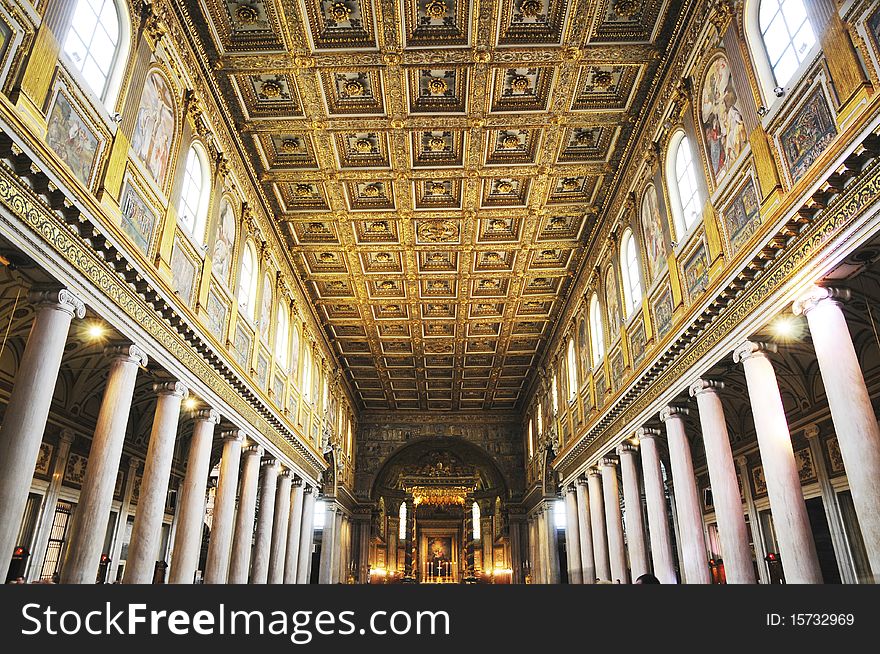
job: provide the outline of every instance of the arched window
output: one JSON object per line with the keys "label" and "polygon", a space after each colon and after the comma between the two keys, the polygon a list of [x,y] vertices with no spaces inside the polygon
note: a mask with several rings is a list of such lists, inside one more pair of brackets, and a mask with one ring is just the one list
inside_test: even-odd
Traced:
{"label": "arched window", "polygon": [[472,507],[472,521],[473,525],[472,532],[472,536],[474,540],[480,540],[481,536],[480,523],[481,514],[479,506],[477,502],[473,502]]}
{"label": "arched window", "polygon": [[277,304],[276,320],[275,352],[278,361],[283,369],[287,370],[289,363],[289,353],[290,349],[289,342],[289,324],[288,307],[282,300]]}
{"label": "arched window", "polygon": [[71,14],[72,19],[64,41],[63,51],[76,70],[80,72],[88,88],[109,108],[115,101],[128,51],[128,21],[125,12],[120,12],[114,0],[78,0]]}
{"label": "arched window", "polygon": [[401,541],[406,539],[407,522],[407,506],[406,502],[401,502],[399,513],[399,520],[398,537]]}
{"label": "arched window", "polygon": [[207,213],[210,191],[210,185],[204,151],[199,144],[193,144],[190,148],[187,156],[178,207],[178,222],[196,241],[200,245],[204,245]]}
{"label": "arched window", "polygon": [[590,302],[590,317],[591,354],[593,366],[597,366],[601,360],[604,352],[604,342],[603,325],[599,303],[598,295],[594,293]]}
{"label": "arched window", "polygon": [[552,379],[551,387],[552,401],[553,410],[554,414],[558,414],[559,409],[558,402],[558,391],[557,376],[554,372]]}
{"label": "arched window", "polygon": [[623,235],[621,251],[621,268],[626,314],[630,315],[642,301],[642,289],[636,244],[631,230],[627,229]]}
{"label": "arched window", "polygon": [[297,384],[299,384],[298,372],[300,343],[300,332],[295,322],[292,331],[292,335],[290,367],[293,376]]}
{"label": "arched window", "polygon": [[577,392],[577,372],[574,340],[570,339],[568,344],[567,355],[568,390],[569,402],[575,399]]}
{"label": "arched window", "polygon": [[667,178],[669,182],[669,191],[678,239],[682,239],[688,232],[700,219],[702,209],[700,195],[697,183],[696,168],[692,153],[690,141],[683,131],[679,129],[670,142],[670,149],[667,161]]}
{"label": "arched window", "polygon": [[304,352],[303,363],[303,368],[302,391],[303,397],[307,400],[311,400],[312,370],[312,358],[311,353],[308,347],[306,347]]}
{"label": "arched window", "polygon": [[542,407],[542,403],[539,401],[537,404],[537,433],[539,437],[543,434],[543,424]]}
{"label": "arched window", "polygon": [[806,59],[816,42],[816,38],[808,15],[802,0],[758,0],[758,20],[761,39],[773,77],[774,86],[786,86],[802,62]]}
{"label": "arched window", "polygon": [[252,242],[248,241],[243,249],[240,269],[238,298],[240,310],[243,316],[251,322],[255,321],[256,303],[257,277],[256,273],[257,269],[257,258],[255,249]]}

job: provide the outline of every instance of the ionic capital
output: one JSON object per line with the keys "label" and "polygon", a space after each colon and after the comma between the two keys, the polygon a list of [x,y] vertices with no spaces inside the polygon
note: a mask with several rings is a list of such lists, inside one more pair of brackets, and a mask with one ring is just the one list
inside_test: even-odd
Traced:
{"label": "ionic capital", "polygon": [[767,357],[768,353],[773,353],[777,352],[777,347],[775,343],[751,341],[747,340],[735,348],[733,352],[734,363],[740,363],[753,357]]}
{"label": "ionic capital", "polygon": [[809,440],[814,440],[819,438],[820,432],[819,426],[815,423],[811,423],[804,428],[804,436]]}
{"label": "ionic capital", "polygon": [[224,441],[244,442],[244,434],[240,429],[234,428],[235,429],[224,430],[221,434],[221,439]]}
{"label": "ionic capital", "polygon": [[660,420],[664,423],[673,418],[682,418],[690,412],[686,407],[674,406],[670,405],[670,406],[665,407],[660,411],[659,416]]}
{"label": "ionic capital", "polygon": [[281,466],[279,473],[279,478],[282,479],[286,478],[290,478],[293,474],[291,470],[285,467]]}
{"label": "ionic capital", "polygon": [[147,365],[148,361],[147,355],[139,346],[129,343],[116,343],[105,347],[104,354],[114,360],[119,359],[136,364],[143,367]]}
{"label": "ionic capital", "polygon": [[153,383],[153,390],[157,395],[164,396],[176,396],[182,399],[187,398],[189,391],[186,385],[178,381],[164,381],[162,382]]}
{"label": "ionic capital", "polygon": [[633,444],[629,442],[624,442],[619,445],[617,449],[617,454],[620,456],[624,454],[635,454],[639,449]]}
{"label": "ionic capital", "polygon": [[254,444],[243,448],[242,453],[242,457],[249,456],[257,456],[262,457],[263,451],[263,447],[258,444]]}
{"label": "ionic capital", "polygon": [[601,459],[601,467],[613,467],[617,466],[618,462],[618,458],[612,455],[607,455]]}
{"label": "ionic capital", "polygon": [[830,302],[839,305],[850,300],[852,296],[851,290],[847,288],[827,287],[814,285],[793,302],[792,308],[794,315],[805,315],[811,310],[823,302]]}
{"label": "ionic capital", "polygon": [[85,303],[72,292],[65,288],[32,288],[28,294],[28,301],[40,307],[50,308],[67,312],[70,316],[82,319],[85,315]]}
{"label": "ionic capital", "polygon": [[575,493],[576,491],[575,483],[573,482],[569,483],[566,487],[566,492],[569,493]]}
{"label": "ionic capital", "polygon": [[[303,490],[304,494],[308,495],[313,493],[314,488],[310,485],[306,485],[304,489]],[[299,477],[295,477],[293,483],[294,485],[298,485],[297,483],[298,479],[301,485],[302,481]]]}
{"label": "ionic capital", "polygon": [[635,433],[637,438],[641,441],[647,439],[654,438],[660,436],[660,430],[654,428],[646,427],[639,427]]}
{"label": "ionic capital", "polygon": [[215,425],[220,423],[220,416],[219,412],[212,408],[202,408],[194,411],[192,416],[194,420],[212,423]]}
{"label": "ionic capital", "polygon": [[278,461],[273,457],[266,457],[261,459],[261,467],[271,468],[273,467],[277,469],[278,465]]}
{"label": "ionic capital", "polygon": [[591,477],[601,477],[601,471],[599,467],[591,467],[590,469],[589,467],[587,474]]}
{"label": "ionic capital", "polygon": [[59,436],[59,442],[70,445],[72,444],[75,438],[75,433],[69,429],[65,428],[60,431]]}
{"label": "ionic capital", "polygon": [[582,474],[577,478],[576,483],[579,485],[586,485],[588,484],[588,480],[586,474]]}
{"label": "ionic capital", "polygon": [[692,383],[689,388],[689,397],[696,397],[703,393],[715,393],[724,388],[723,382],[719,380],[705,379],[701,378]]}

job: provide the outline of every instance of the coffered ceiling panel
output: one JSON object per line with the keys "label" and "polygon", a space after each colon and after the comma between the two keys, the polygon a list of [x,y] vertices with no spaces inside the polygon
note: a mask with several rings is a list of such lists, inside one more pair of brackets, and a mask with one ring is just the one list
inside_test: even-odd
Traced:
{"label": "coffered ceiling panel", "polygon": [[365,408],[428,409],[516,409],[562,306],[609,195],[608,185],[631,143],[632,132],[677,14],[662,0],[230,0],[186,0],[209,59],[229,115],[290,251],[353,387]]}

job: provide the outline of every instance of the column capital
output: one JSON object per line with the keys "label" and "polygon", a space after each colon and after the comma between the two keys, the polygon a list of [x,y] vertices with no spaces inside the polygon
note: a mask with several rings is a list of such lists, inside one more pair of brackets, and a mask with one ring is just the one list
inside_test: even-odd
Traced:
{"label": "column capital", "polygon": [[741,468],[747,468],[748,464],[748,457],[745,455],[740,455],[733,458],[737,466]]}
{"label": "column capital", "polygon": [[85,316],[85,303],[67,288],[41,287],[31,289],[28,293],[28,300],[32,303],[40,307],[47,307],[66,312],[72,316],[81,319]]}
{"label": "column capital", "polygon": [[293,474],[291,470],[283,466],[281,466],[281,468],[279,472],[279,478],[288,478],[293,476]]}
{"label": "column capital", "polygon": [[637,446],[629,442],[624,442],[619,445],[617,449],[618,457],[624,453],[631,454],[635,454],[638,450]]}
{"label": "column capital", "polygon": [[261,457],[263,453],[263,447],[258,444],[254,444],[243,448],[242,452],[242,456],[252,456],[256,455]]}
{"label": "column capital", "polygon": [[610,455],[605,455],[601,460],[601,467],[616,467],[618,462],[617,457]]}
{"label": "column capital", "polygon": [[130,343],[114,343],[106,347],[104,351],[105,355],[113,359],[122,359],[141,366],[146,366],[148,362],[147,354],[138,346]]}
{"label": "column capital", "polygon": [[647,427],[641,427],[636,430],[635,434],[637,438],[641,441],[650,438],[654,438],[660,436],[660,430],[655,428]]}
{"label": "column capital", "polygon": [[167,395],[174,396],[178,396],[183,399],[187,397],[189,393],[187,386],[178,381],[162,381],[153,384],[153,391],[161,396]]}
{"label": "column capital", "polygon": [[583,473],[577,477],[576,482],[579,485],[588,485],[588,480],[587,475]]}
{"label": "column capital", "polygon": [[734,349],[733,354],[734,363],[740,363],[752,357],[759,356],[766,357],[768,353],[773,353],[777,352],[777,348],[776,344],[767,342],[761,342],[746,340]]}
{"label": "column capital", "polygon": [[669,420],[675,417],[681,418],[689,413],[689,410],[685,407],[671,405],[663,408],[659,414],[659,419],[665,423]]}
{"label": "column capital", "polygon": [[[305,485],[303,491],[305,495],[308,495],[313,493],[313,487],[310,485]],[[301,485],[302,481],[299,477],[295,477],[293,481],[293,485],[298,485],[298,480]]]}
{"label": "column capital", "polygon": [[278,462],[274,457],[265,457],[261,459],[261,467],[267,467],[265,468],[273,467],[277,466]]}
{"label": "column capital", "polygon": [[[303,481],[302,478],[291,471],[292,479],[292,487],[299,487],[303,485]],[[303,492],[311,493],[311,487],[307,485]]]}
{"label": "column capital", "polygon": [[819,426],[815,423],[811,423],[805,427],[803,432],[805,437],[809,440],[814,440],[819,438],[820,432]]}
{"label": "column capital", "polygon": [[566,487],[566,492],[568,493],[572,493],[576,492],[575,482],[570,482]]}
{"label": "column capital", "polygon": [[244,442],[244,435],[241,430],[237,428],[221,431],[221,439],[225,441],[231,441]]}
{"label": "column capital", "polygon": [[71,429],[63,428],[59,434],[59,442],[61,443],[72,444],[75,439],[76,435]]}
{"label": "column capital", "polygon": [[821,303],[827,301],[838,305],[849,301],[852,296],[851,290],[847,288],[828,287],[813,285],[794,301],[792,307],[793,313],[796,315],[806,314]]}
{"label": "column capital", "polygon": [[593,476],[597,477],[601,477],[601,471],[599,467],[593,467],[589,468],[588,472],[588,476],[593,477]]}
{"label": "column capital", "polygon": [[142,465],[144,461],[140,458],[135,456],[131,456],[128,460],[128,467],[131,472],[137,469]]}
{"label": "column capital", "polygon": [[219,412],[212,408],[201,408],[193,411],[192,416],[194,420],[213,423],[215,425],[220,423],[220,416]]}
{"label": "column capital", "polygon": [[703,393],[715,393],[724,388],[724,383],[718,380],[699,378],[689,386],[689,397],[696,397]]}

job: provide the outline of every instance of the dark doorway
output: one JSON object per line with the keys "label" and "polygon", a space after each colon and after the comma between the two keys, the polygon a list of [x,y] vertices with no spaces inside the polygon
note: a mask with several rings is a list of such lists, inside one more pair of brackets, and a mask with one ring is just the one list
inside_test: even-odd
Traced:
{"label": "dark doorway", "polygon": [[805,501],[816,547],[824,583],[829,584],[841,584],[841,579],[829,527],[822,498],[814,497]]}
{"label": "dark doorway", "polygon": [[571,583],[568,573],[569,566],[568,561],[568,557],[567,544],[565,534],[565,530],[559,529],[561,530],[557,530],[557,540],[559,569],[559,575],[560,583],[565,584]]}

